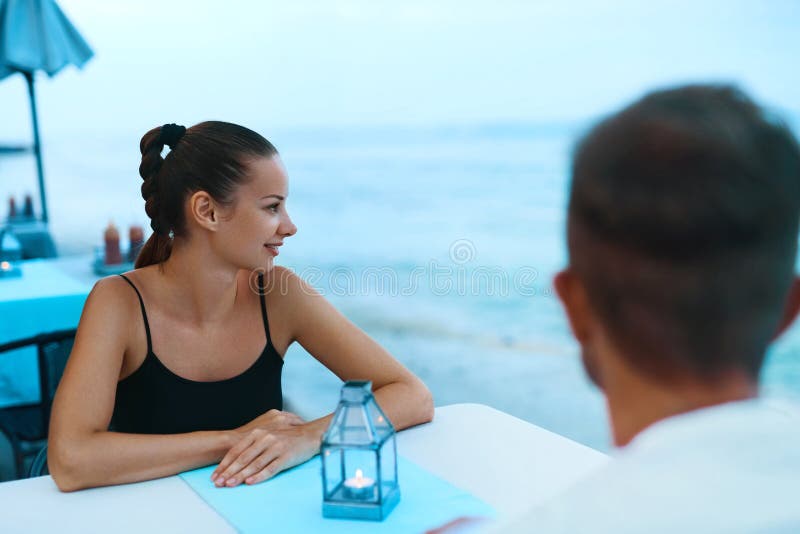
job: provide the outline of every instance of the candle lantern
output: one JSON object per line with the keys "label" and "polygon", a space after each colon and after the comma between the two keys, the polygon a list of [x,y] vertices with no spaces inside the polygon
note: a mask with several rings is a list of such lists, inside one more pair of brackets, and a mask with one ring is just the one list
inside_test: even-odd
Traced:
{"label": "candle lantern", "polygon": [[396,441],[394,428],[377,403],[371,391],[371,381],[348,381],[342,387],[340,401],[332,420],[322,439],[321,451],[323,494],[323,517],[335,518],[358,519],[381,521],[386,518],[399,501],[400,497],[397,474]]}

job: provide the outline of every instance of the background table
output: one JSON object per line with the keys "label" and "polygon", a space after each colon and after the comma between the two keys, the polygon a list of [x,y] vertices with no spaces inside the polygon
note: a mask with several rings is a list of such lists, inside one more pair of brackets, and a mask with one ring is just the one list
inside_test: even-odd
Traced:
{"label": "background table", "polygon": [[[487,406],[475,404],[459,404],[437,408],[433,423],[398,433],[398,452],[421,466],[492,505],[502,517],[515,517],[530,507],[558,494],[579,479],[604,465],[609,460],[606,455]],[[230,525],[202,500],[177,476],[147,482],[87,490],[66,494],[59,491],[49,476],[0,484],[0,531],[5,533],[50,531],[87,533],[112,531],[118,534],[129,532],[232,532]]]}
{"label": "background table", "polygon": [[[0,343],[11,341],[51,331],[76,327],[86,298],[91,289],[93,280],[88,256],[75,259],[32,260],[17,262],[23,273],[21,278],[0,279]],[[35,348],[31,347],[0,355],[0,407],[37,401],[39,396],[38,373]],[[85,265],[83,275],[78,268],[81,263]]]}

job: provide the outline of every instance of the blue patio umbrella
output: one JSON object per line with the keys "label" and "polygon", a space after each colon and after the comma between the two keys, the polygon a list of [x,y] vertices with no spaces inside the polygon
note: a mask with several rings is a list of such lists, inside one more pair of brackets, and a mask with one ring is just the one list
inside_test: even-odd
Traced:
{"label": "blue patio umbrella", "polygon": [[0,0],[0,80],[16,73],[23,74],[27,83],[31,108],[34,138],[33,148],[36,159],[43,221],[48,221],[38,120],[34,88],[34,75],[36,71],[42,71],[52,77],[67,65],[72,64],[80,68],[93,56],[92,50],[60,9],[54,0]]}

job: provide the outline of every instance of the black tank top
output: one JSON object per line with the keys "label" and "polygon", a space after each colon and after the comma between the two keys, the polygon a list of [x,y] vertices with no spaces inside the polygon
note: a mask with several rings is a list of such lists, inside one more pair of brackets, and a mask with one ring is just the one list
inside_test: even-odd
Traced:
{"label": "black tank top", "polygon": [[[271,409],[282,409],[281,375],[283,360],[274,347],[271,340],[263,292],[261,292],[261,311],[267,342],[259,358],[243,373],[225,380],[209,382],[192,381],[177,375],[164,366],[152,350],[150,330],[142,297],[135,285],[125,275],[120,275],[133,287],[139,299],[147,338],[147,354],[141,366],[131,374],[118,382],[111,426],[111,430],[128,433],[157,434],[171,434],[205,430],[229,430],[245,424]],[[259,286],[263,287],[263,277],[259,275]]]}

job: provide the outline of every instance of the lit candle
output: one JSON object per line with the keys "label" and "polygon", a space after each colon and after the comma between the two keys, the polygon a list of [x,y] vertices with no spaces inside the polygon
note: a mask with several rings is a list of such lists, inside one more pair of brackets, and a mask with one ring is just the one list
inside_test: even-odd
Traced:
{"label": "lit candle", "polygon": [[345,495],[352,499],[365,500],[374,498],[375,481],[371,478],[363,476],[363,471],[360,469],[356,469],[355,477],[346,479],[344,483],[344,489]]}
{"label": "lit candle", "polygon": [[18,277],[22,275],[21,270],[8,261],[2,261],[0,264],[0,278],[9,278]]}

